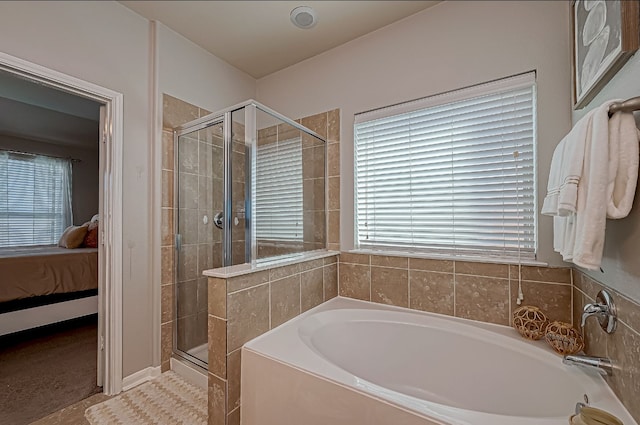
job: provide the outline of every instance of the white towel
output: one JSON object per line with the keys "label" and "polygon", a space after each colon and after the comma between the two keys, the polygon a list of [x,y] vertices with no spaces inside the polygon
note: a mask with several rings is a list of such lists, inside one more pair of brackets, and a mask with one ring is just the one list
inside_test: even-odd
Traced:
{"label": "white towel", "polygon": [[607,192],[609,173],[609,121],[608,110],[612,100],[594,109],[585,144],[582,173],[578,187],[577,202],[573,248],[571,253],[572,261],[579,266],[596,271],[600,266],[604,244],[607,204],[608,206]]}
{"label": "white towel", "polygon": [[629,213],[632,207],[638,178],[640,130],[636,128],[633,114],[618,112],[612,116],[609,122],[609,176],[607,192],[608,203],[607,210],[607,218],[618,219],[626,217]]}
{"label": "white towel", "polygon": [[572,261],[579,266],[595,270],[600,267],[604,244],[606,218],[624,218],[632,208],[638,174],[639,149],[638,144],[640,133],[636,128],[633,113],[616,113],[610,120],[608,116],[609,106],[618,100],[612,100],[591,111],[580,120],[556,148],[552,161],[547,194],[542,209],[543,214],[554,216],[554,250],[561,253],[565,261]]}
{"label": "white towel", "polygon": [[577,190],[582,173],[585,145],[595,112],[594,109],[576,123],[569,133],[565,136],[555,149],[552,159],[547,191],[547,195],[543,201],[542,214],[554,216],[567,216],[576,212],[577,204]]}

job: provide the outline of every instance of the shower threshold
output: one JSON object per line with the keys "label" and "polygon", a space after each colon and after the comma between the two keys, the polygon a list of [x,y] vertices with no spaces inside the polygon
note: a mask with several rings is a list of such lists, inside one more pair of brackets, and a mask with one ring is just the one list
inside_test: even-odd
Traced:
{"label": "shower threshold", "polygon": [[187,353],[188,354],[202,361],[203,362],[208,363],[208,347],[207,343],[197,346],[188,350]]}

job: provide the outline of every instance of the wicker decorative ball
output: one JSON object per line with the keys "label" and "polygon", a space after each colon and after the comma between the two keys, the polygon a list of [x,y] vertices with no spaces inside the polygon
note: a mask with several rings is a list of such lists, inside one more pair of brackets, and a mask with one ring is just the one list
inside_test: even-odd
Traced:
{"label": "wicker decorative ball", "polygon": [[558,321],[555,321],[548,324],[545,331],[545,339],[553,349],[555,351],[560,354],[565,355],[577,353],[584,348],[584,343],[583,336],[574,328],[570,324]]}
{"label": "wicker decorative ball", "polygon": [[538,340],[545,336],[545,329],[548,323],[548,320],[546,316],[538,307],[530,306],[522,306],[515,310],[513,314],[512,325],[523,337],[533,340]]}

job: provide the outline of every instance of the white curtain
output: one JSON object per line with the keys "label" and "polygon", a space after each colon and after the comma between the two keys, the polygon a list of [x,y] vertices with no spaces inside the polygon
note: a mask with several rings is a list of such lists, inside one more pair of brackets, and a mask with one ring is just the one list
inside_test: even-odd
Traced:
{"label": "white curtain", "polygon": [[0,151],[0,247],[56,244],[64,229],[73,223],[72,206],[72,160],[39,155],[25,154],[6,151]]}

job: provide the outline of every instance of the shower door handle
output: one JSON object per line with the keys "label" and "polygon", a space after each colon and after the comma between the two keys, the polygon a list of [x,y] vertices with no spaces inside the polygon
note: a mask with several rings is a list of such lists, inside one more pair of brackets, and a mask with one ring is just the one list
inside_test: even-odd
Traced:
{"label": "shower door handle", "polygon": [[213,221],[214,221],[215,226],[219,228],[219,229],[223,229],[223,222],[224,216],[223,212],[218,212],[214,217]]}

